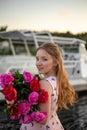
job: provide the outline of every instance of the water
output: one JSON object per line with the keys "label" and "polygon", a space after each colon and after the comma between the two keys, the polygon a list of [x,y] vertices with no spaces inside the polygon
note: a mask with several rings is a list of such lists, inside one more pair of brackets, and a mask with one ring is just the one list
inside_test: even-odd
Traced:
{"label": "water", "polygon": [[[62,110],[59,112],[58,113],[60,119],[62,124],[63,124],[63,125],[65,129],[66,130],[87,130],[87,91],[83,92],[78,93],[78,95],[79,97],[77,102],[75,106],[68,110]],[[3,102],[0,102],[0,130],[19,130],[20,126],[17,121],[11,121],[8,117],[8,116],[3,113]]]}
{"label": "water", "polygon": [[83,92],[79,92],[78,95],[78,100],[74,107],[69,110],[63,110],[58,113],[59,115],[59,117],[65,129],[66,130],[87,130],[87,91]]}

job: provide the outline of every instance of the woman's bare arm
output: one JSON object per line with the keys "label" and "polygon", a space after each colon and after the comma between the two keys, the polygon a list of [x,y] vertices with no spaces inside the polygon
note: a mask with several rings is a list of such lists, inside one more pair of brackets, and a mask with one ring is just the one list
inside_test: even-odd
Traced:
{"label": "woman's bare arm", "polygon": [[45,124],[47,121],[50,115],[51,103],[51,99],[52,89],[51,85],[48,81],[44,80],[42,80],[40,81],[41,89],[43,89],[48,92],[48,101],[45,103],[41,103],[40,106],[40,111],[45,112],[47,112],[46,120],[41,124]]}

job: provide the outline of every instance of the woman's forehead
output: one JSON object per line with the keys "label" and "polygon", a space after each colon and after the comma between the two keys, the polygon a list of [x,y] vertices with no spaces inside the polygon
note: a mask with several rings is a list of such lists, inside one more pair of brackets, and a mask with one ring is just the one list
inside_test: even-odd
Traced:
{"label": "woman's forehead", "polygon": [[41,56],[46,57],[44,56],[48,57],[51,56],[48,52],[43,49],[41,49],[37,51],[36,56]]}
{"label": "woman's forehead", "polygon": [[40,54],[45,55],[49,53],[45,50],[43,49],[39,49],[41,50],[38,50],[36,55]]}

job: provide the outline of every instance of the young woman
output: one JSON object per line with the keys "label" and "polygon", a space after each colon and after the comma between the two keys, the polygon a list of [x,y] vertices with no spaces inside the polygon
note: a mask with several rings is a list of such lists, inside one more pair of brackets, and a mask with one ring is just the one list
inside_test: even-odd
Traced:
{"label": "young woman", "polygon": [[76,95],[74,89],[69,82],[66,72],[64,68],[62,57],[59,47],[54,43],[44,43],[37,49],[36,58],[36,64],[39,74],[42,74],[44,76],[42,80],[40,81],[41,87],[42,88],[49,92],[49,98],[47,102],[43,104],[40,104],[40,107],[41,111],[45,111],[47,112],[47,116],[45,121],[42,123],[35,123],[35,122],[28,124],[22,124],[21,129],[19,130],[64,130],[64,129],[58,117],[57,112],[59,109],[63,108],[67,109],[69,107],[66,105],[70,104],[73,105],[75,101]]}

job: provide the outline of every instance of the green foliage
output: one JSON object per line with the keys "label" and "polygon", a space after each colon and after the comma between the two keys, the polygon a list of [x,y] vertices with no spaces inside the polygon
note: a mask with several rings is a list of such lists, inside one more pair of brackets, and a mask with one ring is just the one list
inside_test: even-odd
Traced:
{"label": "green foliage", "polygon": [[82,40],[86,41],[86,42],[85,46],[87,50],[87,33],[85,31],[84,33],[72,34],[72,33],[68,31],[69,32],[62,33],[64,32],[59,33],[61,32],[52,32],[51,34],[54,36],[67,37],[74,38],[78,38]]}
{"label": "green foliage", "polygon": [[39,75],[38,74],[35,74],[35,77],[39,78],[38,79],[39,82],[41,79]]}
{"label": "green foliage", "polygon": [[32,56],[35,56],[36,54],[36,50],[31,50],[30,48],[30,52]]}
{"label": "green foliage", "polygon": [[[13,74],[14,80],[14,82],[13,87],[17,90],[18,96],[17,94],[18,99],[23,100],[23,99],[27,99],[28,96],[31,91],[29,88],[29,83],[24,82],[24,79],[23,74],[20,74],[19,71],[17,71]],[[40,82],[40,76],[37,74],[35,74],[35,78],[36,76]]]}
{"label": "green foliage", "polygon": [[8,26],[6,25],[7,26],[2,26],[0,27],[0,31],[6,31]]}
{"label": "green foliage", "polygon": [[12,52],[10,48],[3,48],[1,49],[0,50],[0,54],[3,55],[12,55]]}
{"label": "green foliage", "polygon": [[36,111],[40,111],[40,109],[39,105],[32,105],[31,108],[31,112]]}
{"label": "green foliage", "polygon": [[85,45],[85,46],[87,50],[87,42]]}
{"label": "green foliage", "polygon": [[13,76],[15,80],[14,81],[14,85],[13,83],[14,89],[15,87],[18,93],[17,97],[18,95],[18,99],[23,100],[25,97],[25,100],[28,96],[30,92],[29,88],[29,84],[24,82],[24,80],[23,75],[18,72],[20,71],[15,72],[15,74]]}

